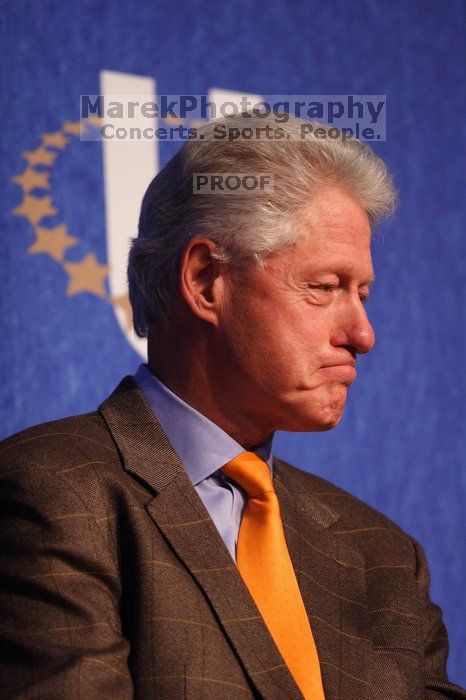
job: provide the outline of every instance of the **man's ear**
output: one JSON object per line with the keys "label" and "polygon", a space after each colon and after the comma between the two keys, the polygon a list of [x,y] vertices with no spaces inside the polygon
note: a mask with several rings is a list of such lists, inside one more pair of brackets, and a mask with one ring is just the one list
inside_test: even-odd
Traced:
{"label": "man's ear", "polygon": [[192,312],[197,316],[207,322],[217,325],[225,279],[225,264],[215,259],[213,255],[218,249],[217,244],[209,239],[197,236],[190,239],[185,248],[180,263],[179,288],[182,297]]}

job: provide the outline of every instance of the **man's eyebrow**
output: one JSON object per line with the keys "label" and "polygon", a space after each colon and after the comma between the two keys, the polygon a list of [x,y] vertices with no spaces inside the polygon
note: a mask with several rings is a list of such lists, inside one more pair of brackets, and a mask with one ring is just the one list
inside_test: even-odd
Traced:
{"label": "man's eyebrow", "polygon": [[[361,282],[359,286],[367,286],[370,288],[374,284],[375,280],[375,274],[376,273],[372,272],[369,277]],[[353,266],[350,266],[342,268],[341,267],[340,274],[350,274],[354,272],[354,268]]]}
{"label": "man's eyebrow", "polygon": [[[354,271],[354,266],[350,265],[345,265],[341,267],[321,269],[317,271],[312,268],[306,273],[315,274],[322,274],[347,275],[351,275]],[[374,283],[376,278],[375,273],[371,273],[369,277],[360,282],[359,286],[365,286],[372,287]]]}
{"label": "man's eyebrow", "polygon": [[[375,281],[375,273],[371,273],[369,277],[361,282],[359,286],[367,286],[371,288]],[[340,274],[350,274],[354,272],[354,267],[352,266],[348,266],[350,267],[345,267],[341,269]]]}

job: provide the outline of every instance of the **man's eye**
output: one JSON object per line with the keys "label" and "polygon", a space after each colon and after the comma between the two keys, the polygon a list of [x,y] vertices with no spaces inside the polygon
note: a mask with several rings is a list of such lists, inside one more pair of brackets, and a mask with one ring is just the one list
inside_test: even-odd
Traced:
{"label": "man's eye", "polygon": [[321,290],[325,292],[329,292],[333,290],[334,289],[334,285],[328,284],[322,284],[320,285],[308,285],[313,289],[317,289]]}
{"label": "man's eye", "polygon": [[360,295],[360,299],[362,304],[365,305],[367,304],[369,300],[369,296]]}

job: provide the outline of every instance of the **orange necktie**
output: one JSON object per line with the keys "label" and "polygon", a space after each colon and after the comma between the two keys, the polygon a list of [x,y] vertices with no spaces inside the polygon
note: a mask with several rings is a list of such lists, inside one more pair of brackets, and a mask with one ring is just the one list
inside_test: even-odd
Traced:
{"label": "orange necktie", "polygon": [[222,472],[241,487],[248,496],[243,513],[238,539],[237,554],[237,566],[284,660],[306,700],[325,700],[317,651],[285,540],[279,505],[269,467],[261,458],[251,452],[243,452],[222,468]]}

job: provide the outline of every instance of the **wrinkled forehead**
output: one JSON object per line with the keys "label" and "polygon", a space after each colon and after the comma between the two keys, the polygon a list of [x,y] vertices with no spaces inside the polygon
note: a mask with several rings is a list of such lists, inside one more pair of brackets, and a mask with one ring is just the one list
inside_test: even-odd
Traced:
{"label": "wrinkled forehead", "polygon": [[371,252],[371,239],[370,230],[365,227],[360,230],[349,229],[343,228],[320,229],[316,231],[304,231],[300,233],[296,241],[289,247],[271,254],[264,259],[264,267],[270,275],[285,275],[310,276],[315,274],[326,275],[336,275],[343,278],[356,279],[361,283],[369,285],[373,283],[374,275]]}
{"label": "wrinkled forehead", "polygon": [[365,235],[369,240],[371,236],[371,227],[368,215],[363,206],[358,200],[339,187],[324,187],[299,209],[294,218],[294,222],[301,235],[312,234],[314,238],[322,237],[323,241],[330,237],[340,237],[347,239],[354,235],[361,243]]}

